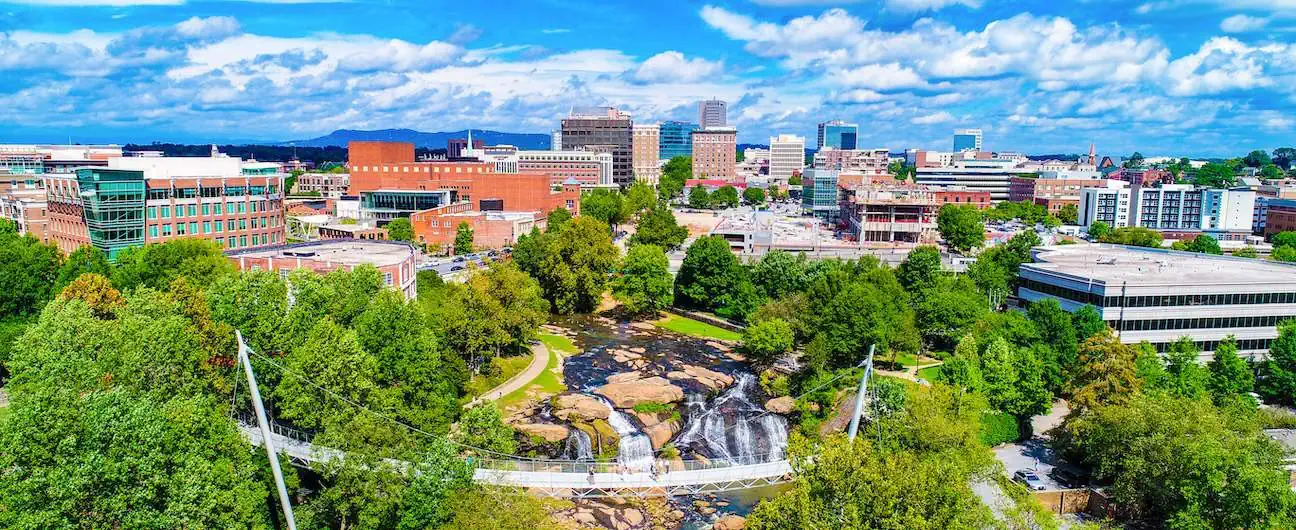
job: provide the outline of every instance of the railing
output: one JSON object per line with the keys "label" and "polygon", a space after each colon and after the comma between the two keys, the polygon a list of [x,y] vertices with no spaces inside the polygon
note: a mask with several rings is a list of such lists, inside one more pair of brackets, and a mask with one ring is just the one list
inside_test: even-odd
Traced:
{"label": "railing", "polygon": [[758,461],[751,463],[738,463],[727,459],[689,460],[668,459],[658,458],[649,463],[637,466],[629,466],[613,461],[551,460],[538,460],[468,457],[467,461],[476,469],[511,472],[587,474],[591,472],[616,474],[639,473],[651,472],[654,468],[660,473],[744,468],[785,462],[783,452],[751,456]]}

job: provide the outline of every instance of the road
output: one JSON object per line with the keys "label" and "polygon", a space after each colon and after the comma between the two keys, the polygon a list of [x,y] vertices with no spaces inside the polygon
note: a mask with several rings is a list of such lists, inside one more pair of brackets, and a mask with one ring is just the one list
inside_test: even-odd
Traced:
{"label": "road", "polygon": [[496,400],[528,385],[544,371],[552,354],[542,342],[531,346],[533,358],[525,370],[496,387],[486,392],[464,405],[465,410],[483,402]]}

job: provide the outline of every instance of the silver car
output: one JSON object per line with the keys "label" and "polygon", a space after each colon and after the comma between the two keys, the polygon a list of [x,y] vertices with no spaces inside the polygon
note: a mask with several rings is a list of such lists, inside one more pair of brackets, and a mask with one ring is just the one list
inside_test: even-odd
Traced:
{"label": "silver car", "polygon": [[1024,484],[1029,490],[1042,491],[1046,489],[1046,484],[1034,471],[1023,469],[1015,472],[1013,476],[1014,481]]}

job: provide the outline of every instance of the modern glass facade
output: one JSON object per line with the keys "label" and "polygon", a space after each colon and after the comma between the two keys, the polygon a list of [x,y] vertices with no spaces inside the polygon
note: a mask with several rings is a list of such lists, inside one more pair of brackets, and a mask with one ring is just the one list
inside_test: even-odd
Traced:
{"label": "modern glass facade", "polygon": [[450,203],[453,199],[453,192],[448,190],[428,191],[381,190],[370,192],[362,192],[361,197],[361,206],[364,211],[381,220],[386,220],[398,217],[406,217],[415,212],[439,207]]}
{"label": "modern glass facade", "polygon": [[77,169],[77,181],[82,201],[85,221],[91,244],[105,253],[110,260],[115,260],[123,249],[144,244],[146,185],[142,171],[104,169]]}
{"label": "modern glass facade", "polygon": [[965,151],[980,151],[982,148],[982,131],[979,129],[960,129],[955,131],[953,138],[953,152],[957,153]]}
{"label": "modern glass facade", "polygon": [[822,220],[829,222],[836,222],[840,216],[840,212],[838,192],[838,175],[836,171],[817,169],[806,169],[802,175],[802,207],[807,212]]}
{"label": "modern glass facade", "polygon": [[660,124],[659,141],[659,155],[661,159],[668,160],[677,156],[692,156],[692,144],[691,133],[699,128],[697,124],[686,122],[668,121]]}
{"label": "modern glass facade", "polygon": [[832,121],[819,124],[818,129],[817,148],[822,149],[826,147],[842,150],[850,150],[858,148],[857,138],[858,134],[858,125],[837,121]]}

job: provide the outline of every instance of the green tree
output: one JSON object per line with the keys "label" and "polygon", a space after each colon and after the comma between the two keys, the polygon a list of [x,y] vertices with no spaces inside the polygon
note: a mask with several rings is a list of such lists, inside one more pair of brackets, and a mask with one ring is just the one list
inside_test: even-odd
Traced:
{"label": "green tree", "polygon": [[941,258],[939,248],[929,245],[924,245],[911,250],[897,270],[897,278],[906,289],[912,293],[925,287],[933,285],[935,279],[941,270]]}
{"label": "green tree", "polygon": [[473,471],[470,465],[458,455],[457,447],[446,440],[439,438],[433,440],[422,454],[413,474],[413,478],[403,500],[405,507],[397,528],[401,530],[421,530],[438,527],[449,522],[454,516],[454,498],[468,492],[473,488]]}
{"label": "green tree", "polygon": [[1206,368],[1198,362],[1199,350],[1191,338],[1184,336],[1172,343],[1166,354],[1167,391],[1182,397],[1196,398],[1206,394],[1210,375]]}
{"label": "green tree", "polygon": [[931,348],[940,351],[946,351],[957,343],[989,309],[989,301],[977,288],[974,282],[965,276],[956,278],[938,276],[913,296],[913,304],[920,330],[925,341]]}
{"label": "green tree", "polygon": [[1215,238],[1205,234],[1200,234],[1193,239],[1176,241],[1171,248],[1175,250],[1207,254],[1222,255],[1222,251],[1218,242]]}
{"label": "green tree", "polygon": [[791,295],[804,289],[808,280],[807,275],[807,260],[804,254],[794,254],[779,250],[774,250],[765,254],[753,268],[751,276],[753,284],[769,298],[778,298]]}
{"label": "green tree", "polygon": [[1057,219],[1063,223],[1069,225],[1073,225],[1077,223],[1078,219],[1078,209],[1077,205],[1071,204],[1066,204],[1060,208],[1057,215]]}
{"label": "green tree", "polygon": [[598,305],[611,273],[617,265],[619,252],[612,242],[610,229],[598,219],[581,215],[554,232],[541,234],[537,231],[520,239],[515,248],[514,259],[520,268],[537,281],[555,313],[562,314],[593,311]]}
{"label": "green tree", "polygon": [[1097,309],[1091,305],[1085,305],[1072,315],[1072,323],[1075,328],[1075,334],[1078,342],[1082,342],[1095,335],[1108,329],[1101,315]]}
{"label": "green tree", "polygon": [[800,173],[793,172],[793,176],[789,177],[788,184],[790,186],[800,186],[802,183],[802,178]]}
{"label": "green tree", "polygon": [[731,281],[741,266],[729,247],[728,242],[718,236],[708,236],[696,239],[689,247],[675,280],[675,301],[691,307],[703,309],[710,309],[735,286]]}
{"label": "green tree", "polygon": [[53,292],[59,292],[70,283],[83,274],[92,273],[110,278],[112,274],[112,266],[103,252],[91,245],[83,245],[69,255],[60,267],[53,288]]}
{"label": "green tree", "polygon": [[1114,229],[1099,240],[1100,242],[1105,243],[1135,246],[1153,248],[1160,248],[1162,245],[1162,237],[1159,232],[1147,228],[1135,226],[1129,227],[1122,227]]}
{"label": "green tree", "polygon": [[1270,241],[1275,248],[1280,247],[1289,247],[1296,248],[1296,231],[1282,231],[1271,236]]}
{"label": "green tree", "polygon": [[[541,499],[534,495],[517,489],[485,487],[474,487],[469,489],[459,490],[451,499],[450,508],[453,518],[438,530],[559,530],[566,527],[557,526],[549,515],[550,511]],[[500,515],[507,514],[506,518]]]}
{"label": "green tree", "polygon": [[408,217],[397,217],[389,222],[386,226],[388,233],[388,238],[392,240],[410,242],[414,241],[413,227]]}
{"label": "green tree", "polygon": [[1069,382],[1069,378],[1077,363],[1078,347],[1076,332],[1077,328],[1071,314],[1062,309],[1056,300],[1049,298],[1029,304],[1028,315],[1039,334],[1040,339],[1034,350],[1043,368],[1046,382],[1051,393],[1060,395]]}
{"label": "green tree", "polygon": [[731,185],[725,185],[716,190],[710,197],[710,202],[712,206],[719,206],[727,208],[736,208],[739,204],[739,195],[736,188]]}
{"label": "green tree", "polygon": [[1110,226],[1106,223],[1101,221],[1094,221],[1088,228],[1087,232],[1092,239],[1100,241],[1109,234],[1110,234],[1111,230]]}
{"label": "green tree", "polygon": [[1247,394],[1253,390],[1255,379],[1254,373],[1244,360],[1238,354],[1238,350],[1235,338],[1230,335],[1217,346],[1212,359],[1208,364],[1209,378],[1208,387],[1218,403],[1224,403],[1227,399]]}
{"label": "green tree", "polygon": [[1260,150],[1253,150],[1246,155],[1243,159],[1243,163],[1248,167],[1257,168],[1263,167],[1267,165],[1272,165],[1272,160],[1270,156],[1266,151]]}
{"label": "green tree", "polygon": [[684,189],[686,181],[692,178],[692,158],[687,156],[678,156],[669,160],[664,166],[658,182],[658,192],[660,200],[669,201],[680,196]]}
{"label": "green tree", "polygon": [[939,368],[941,382],[969,392],[981,392],[984,387],[984,380],[981,370],[981,363],[976,340],[971,333],[960,339],[951,358],[946,360]]}
{"label": "green tree", "polygon": [[547,214],[546,223],[546,232],[552,232],[558,230],[572,219],[571,213],[566,208],[558,207],[552,210]]}
{"label": "green tree", "polygon": [[612,282],[612,294],[630,313],[654,315],[659,311],[670,306],[673,301],[673,278],[669,271],[669,261],[662,248],[654,245],[639,244],[632,245],[624,261],[619,276]]}
{"label": "green tree", "polygon": [[655,245],[670,250],[676,249],[688,238],[688,230],[678,225],[676,218],[670,208],[665,205],[655,205],[639,218],[635,233],[630,238],[630,245],[641,244]]}
{"label": "green tree", "polygon": [[1274,164],[1266,164],[1261,169],[1259,173],[1259,177],[1266,180],[1274,180],[1283,178],[1284,174],[1284,171]]}
{"label": "green tree", "polygon": [[1296,247],[1290,246],[1275,246],[1270,257],[1273,261],[1288,262],[1296,262]]}
{"label": "green tree", "polygon": [[602,188],[598,188],[583,195],[581,202],[581,214],[598,220],[611,227],[626,221],[630,215],[623,195],[618,192]]}
{"label": "green tree", "polygon": [[528,341],[534,339],[540,325],[547,320],[550,304],[543,296],[543,292],[537,281],[521,271],[514,263],[496,261],[485,271],[472,275],[464,285],[447,285],[444,296],[428,299],[420,304],[432,324],[438,327],[446,349],[475,364],[480,364],[493,357],[520,353],[526,350]]}
{"label": "green tree", "polygon": [[1104,405],[1125,403],[1140,390],[1141,383],[1135,374],[1135,360],[1137,353],[1133,348],[1121,342],[1109,331],[1091,337],[1083,342],[1078,349],[1078,368],[1071,382],[1070,403],[1073,415]]}
{"label": "green tree", "polygon": [[626,192],[625,197],[626,208],[629,213],[629,217],[637,216],[648,210],[656,205],[658,201],[658,195],[656,190],[652,186],[642,182],[636,182],[629,187]]}
{"label": "green tree", "polygon": [[1270,346],[1269,357],[1261,366],[1260,377],[1257,382],[1257,389],[1266,401],[1290,406],[1296,403],[1296,320],[1285,320],[1278,325],[1278,336]]}
{"label": "green tree", "polygon": [[0,227],[0,318],[18,315],[28,315],[36,313],[53,294],[52,290],[60,268],[60,257],[56,248],[41,243],[34,237],[17,235],[13,221],[0,220],[7,228]]}
{"label": "green tree", "polygon": [[142,247],[128,248],[119,255],[113,277],[114,284],[123,291],[143,286],[158,289],[165,288],[177,277],[188,277],[195,285],[208,285],[222,276],[233,273],[234,267],[224,255],[220,245],[207,239],[185,238],[158,244],[149,244]]}
{"label": "green tree", "polygon": [[1206,164],[1196,170],[1193,180],[1193,184],[1213,188],[1226,188],[1232,186],[1236,181],[1235,170],[1227,165],[1212,162]]}
{"label": "green tree", "polygon": [[794,331],[789,323],[779,318],[773,318],[750,325],[743,332],[743,350],[750,359],[758,363],[770,363],[792,349],[794,337]]}
{"label": "green tree", "polygon": [[474,448],[501,454],[514,454],[517,449],[513,428],[504,422],[498,408],[492,403],[486,403],[468,409],[461,418],[457,430],[453,432],[453,437],[457,443]]}
{"label": "green tree", "polygon": [[1258,252],[1254,247],[1249,246],[1233,251],[1231,255],[1235,257],[1243,258],[1247,258],[1254,259],[1258,257]]}
{"label": "green tree", "polygon": [[742,198],[744,202],[750,205],[763,205],[766,201],[766,194],[763,189],[749,186],[743,191]]}
{"label": "green tree", "polygon": [[712,200],[710,195],[707,191],[705,187],[701,185],[698,185],[692,188],[688,196],[688,204],[690,208],[701,209],[710,208],[712,204]]}
{"label": "green tree", "polygon": [[1144,166],[1145,158],[1141,153],[1136,151],[1128,158],[1124,164],[1124,167],[1134,169],[1142,168]]}
{"label": "green tree", "polygon": [[[287,372],[274,390],[274,397],[281,416],[291,420],[300,427],[318,430],[341,430],[359,412],[350,405],[335,398],[339,396],[351,402],[364,404],[373,410],[385,413],[393,412],[397,404],[393,396],[377,384],[379,361],[361,347],[356,332],[338,325],[327,316],[311,329],[304,342],[290,353],[283,362]],[[322,393],[317,387],[327,390],[329,394]]]}
{"label": "green tree", "polygon": [[972,206],[963,206],[947,204],[941,207],[937,219],[938,229],[942,237],[950,247],[961,252],[966,252],[981,245],[985,240],[985,231],[981,212]]}
{"label": "green tree", "polygon": [[474,240],[475,234],[472,228],[467,222],[461,221],[456,228],[456,234],[454,242],[454,251],[456,255],[472,254],[474,250]]}
{"label": "green tree", "polygon": [[1273,162],[1285,171],[1291,169],[1293,161],[1296,161],[1296,148],[1286,147],[1273,149],[1272,156]]}

